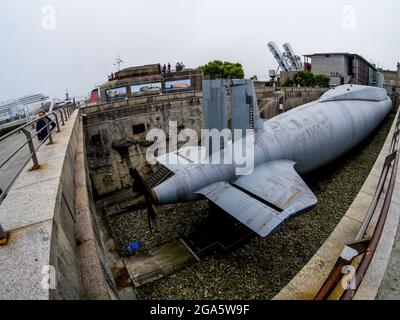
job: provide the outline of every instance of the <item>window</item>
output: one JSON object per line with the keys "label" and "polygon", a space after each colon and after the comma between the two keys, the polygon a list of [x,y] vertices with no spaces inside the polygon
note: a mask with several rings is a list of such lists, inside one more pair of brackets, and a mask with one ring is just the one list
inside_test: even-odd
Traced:
{"label": "window", "polygon": [[179,91],[190,90],[191,88],[191,80],[189,79],[185,79],[183,80],[179,80],[167,81],[165,84],[165,88],[167,92],[170,91]]}
{"label": "window", "polygon": [[162,85],[159,81],[159,83],[136,84],[131,86],[131,94],[134,96],[150,95],[155,94],[161,94],[162,92]]}
{"label": "window", "polygon": [[99,134],[95,134],[97,135],[93,135],[91,138],[92,145],[96,145],[101,143],[101,135]]}
{"label": "window", "polygon": [[145,132],[146,130],[145,131],[145,126],[142,122],[142,124],[135,125],[132,127],[133,131],[133,134],[140,134]]}
{"label": "window", "polygon": [[119,88],[114,88],[106,90],[106,94],[108,101],[127,99],[127,88],[125,87],[117,87]]}

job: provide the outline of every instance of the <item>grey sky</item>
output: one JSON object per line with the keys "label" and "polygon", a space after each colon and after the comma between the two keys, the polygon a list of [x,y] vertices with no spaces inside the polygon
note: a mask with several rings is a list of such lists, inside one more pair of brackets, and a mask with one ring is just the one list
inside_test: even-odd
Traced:
{"label": "grey sky", "polygon": [[[279,46],[289,41],[298,55],[320,52],[344,51],[357,53],[385,68],[394,69],[399,60],[400,44],[398,40],[400,1],[388,0],[307,1],[225,0],[171,0],[167,1],[105,0],[0,0],[0,34],[1,38],[0,63],[1,76],[0,101],[15,98],[30,93],[42,93],[62,98],[67,87],[71,94],[86,95],[96,84],[107,81],[107,75],[115,70],[113,64],[119,52],[124,62],[123,67],[145,64],[183,61],[187,67],[196,67],[213,59],[229,60],[243,63],[247,78],[255,74],[260,78],[267,78],[268,70],[276,68],[276,64],[266,45],[270,41],[275,41]],[[55,9],[56,29],[44,30],[41,22],[49,16],[41,12],[46,5],[52,5]],[[354,7],[356,15],[355,28],[343,27],[347,20],[346,9],[349,5]]]}

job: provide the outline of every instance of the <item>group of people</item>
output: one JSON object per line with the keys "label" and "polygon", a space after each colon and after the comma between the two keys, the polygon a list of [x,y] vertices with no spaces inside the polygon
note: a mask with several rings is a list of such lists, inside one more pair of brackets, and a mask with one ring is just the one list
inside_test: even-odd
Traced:
{"label": "group of people", "polygon": [[[164,64],[162,68],[161,69],[161,64],[158,65],[159,71],[161,73],[165,75],[166,74],[170,74],[171,72],[171,65],[169,62],[168,64]],[[183,70],[185,66],[183,63],[184,62],[177,62],[176,65],[176,72],[179,72]]]}
{"label": "group of people", "polygon": [[176,72],[178,72],[182,71],[185,67],[186,66],[182,63],[184,62],[177,62],[176,65]]}
{"label": "group of people", "polygon": [[161,69],[161,65],[159,63],[159,70],[161,74],[161,71],[163,75],[164,73],[164,75],[168,73],[168,74],[171,73],[171,66],[169,62],[167,66],[165,63]]}
{"label": "group of people", "polygon": [[112,74],[108,76],[109,81],[110,81],[114,80],[116,76],[115,75],[114,73],[110,73]]}

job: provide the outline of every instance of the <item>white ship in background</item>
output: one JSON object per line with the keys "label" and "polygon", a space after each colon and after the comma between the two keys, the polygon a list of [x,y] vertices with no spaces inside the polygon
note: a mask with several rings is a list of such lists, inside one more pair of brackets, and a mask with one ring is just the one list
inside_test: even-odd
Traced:
{"label": "white ship in background", "polygon": [[37,114],[40,110],[47,111],[51,111],[55,101],[49,97],[42,94],[36,94],[32,95],[28,95],[17,99],[4,102],[0,102],[0,124],[10,123],[19,120],[24,119],[28,121],[32,120]]}

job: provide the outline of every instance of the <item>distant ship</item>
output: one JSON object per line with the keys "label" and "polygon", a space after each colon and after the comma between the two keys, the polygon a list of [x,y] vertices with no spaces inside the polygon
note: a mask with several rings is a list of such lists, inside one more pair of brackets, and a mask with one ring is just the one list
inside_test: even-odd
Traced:
{"label": "distant ship", "polygon": [[49,97],[42,94],[35,94],[33,95],[28,95],[20,98],[4,102],[0,102],[0,124],[8,123],[22,119],[26,119],[28,121],[32,120],[39,111],[48,111],[52,108],[53,102]]}

